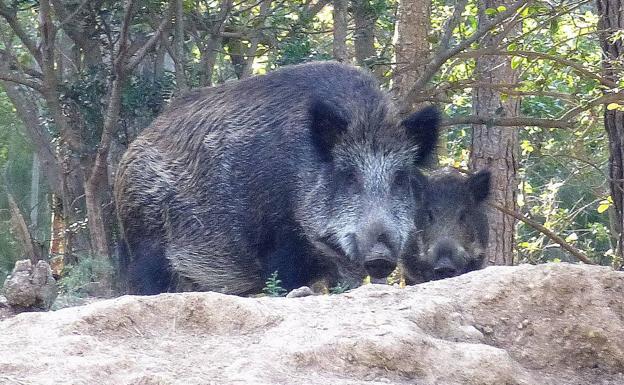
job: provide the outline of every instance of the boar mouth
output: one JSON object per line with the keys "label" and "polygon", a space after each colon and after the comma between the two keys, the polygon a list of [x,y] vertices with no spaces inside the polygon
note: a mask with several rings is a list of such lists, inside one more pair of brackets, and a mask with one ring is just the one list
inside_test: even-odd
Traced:
{"label": "boar mouth", "polygon": [[[381,280],[387,277],[393,272],[397,264],[387,259],[375,259],[365,262],[365,267],[370,276],[372,280],[376,281]],[[378,283],[374,282],[372,283]]]}

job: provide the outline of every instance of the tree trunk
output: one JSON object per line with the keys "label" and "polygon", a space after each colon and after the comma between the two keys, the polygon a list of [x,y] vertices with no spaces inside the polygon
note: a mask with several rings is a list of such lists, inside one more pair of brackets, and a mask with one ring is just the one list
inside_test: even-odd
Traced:
{"label": "tree trunk", "polygon": [[[491,201],[512,211],[517,209],[518,132],[513,128],[482,125],[473,125],[470,164],[471,170],[489,169],[491,173]],[[486,253],[486,264],[505,265],[512,265],[514,245],[516,219],[490,207],[489,212],[489,243]],[[493,87],[473,88],[473,111],[474,115],[497,117],[516,117],[519,111],[519,99],[511,97],[504,97]],[[492,84],[512,84],[516,82],[516,74],[506,57],[491,56],[477,58],[475,72],[476,82]],[[480,3],[479,15],[479,23],[487,23],[486,9],[505,4],[488,0]],[[487,35],[482,42],[485,47],[495,44],[494,37]]]}
{"label": "tree trunk", "polygon": [[[395,39],[396,43],[395,50],[395,65],[391,91],[401,114],[406,115],[422,107],[422,103],[413,103],[408,96],[416,81],[421,75],[430,54],[430,49],[428,41],[428,35],[430,28],[431,0],[400,0],[398,6],[398,12],[395,30]],[[446,153],[445,148],[441,151],[437,148],[424,162],[427,166],[435,167],[439,164],[438,153]],[[447,145],[443,137],[437,147]]]}
{"label": "tree trunk", "polygon": [[[253,65],[260,41],[260,32],[256,31],[254,35],[250,40],[249,46],[242,71],[241,77],[244,78],[250,77],[253,73]],[[261,20],[261,25],[259,29],[263,29],[269,25],[267,18],[271,10],[272,0],[265,0],[260,4],[259,17]]]}
{"label": "tree trunk", "polygon": [[46,181],[51,190],[60,194],[61,188],[61,168],[53,144],[52,137],[46,128],[42,126],[38,118],[39,112],[35,102],[35,98],[31,95],[27,94],[16,85],[8,82],[0,82],[8,97],[15,108],[18,116],[23,123],[25,134],[34,145],[34,149],[38,156],[43,173]]}
{"label": "tree trunk", "polygon": [[108,233],[106,223],[109,222],[105,213],[104,207],[110,203],[111,199],[108,180],[107,159],[111,140],[117,124],[121,108],[122,88],[124,83],[123,70],[121,69],[117,71],[116,77],[112,80],[110,88],[111,92],[109,98],[102,135],[94,163],[89,176],[85,182],[85,199],[87,208],[88,220],[88,224],[93,250],[97,257],[108,260],[110,253],[108,239]]}
{"label": "tree trunk", "polygon": [[233,0],[222,0],[217,18],[211,28],[208,40],[201,51],[200,66],[201,64],[200,79],[200,86],[210,86],[212,83],[212,76],[216,62],[218,53],[222,46],[222,34],[225,28],[225,24],[233,4]]}
{"label": "tree trunk", "polygon": [[90,252],[90,246],[88,240],[81,236],[82,230],[78,223],[84,219],[80,204],[81,199],[84,195],[83,184],[84,180],[82,166],[77,156],[86,153],[80,134],[70,122],[61,102],[59,73],[56,64],[56,55],[55,50],[57,30],[52,20],[50,2],[41,0],[39,10],[39,30],[41,37],[41,64],[44,84],[43,95],[48,109],[60,134],[60,152],[58,156],[61,160],[63,173],[62,190],[63,206],[65,225],[68,235],[65,239],[65,255],[70,261],[76,259],[76,252]]}
{"label": "tree trunk", "polygon": [[174,48],[174,54],[176,57],[174,59],[176,83],[179,90],[183,92],[188,89],[185,72],[185,68],[186,64],[184,48],[184,13],[183,0],[175,0],[175,25]]}
{"label": "tree trunk", "polygon": [[42,258],[40,247],[35,243],[27,225],[25,218],[22,212],[19,208],[11,192],[7,188],[6,195],[7,193],[12,228],[13,226],[14,233],[21,244],[25,257],[29,258],[34,264]]}
{"label": "tree trunk", "polygon": [[[614,227],[617,234],[617,243],[615,252],[620,266],[624,263],[624,217],[623,213],[624,209],[624,111],[617,109],[609,110],[605,108],[604,117],[604,122],[609,141],[609,162],[610,192],[614,205]],[[624,44],[621,38],[612,39],[615,32],[624,30],[624,0],[597,0],[597,7],[599,15],[598,31],[603,52],[603,77],[616,83],[622,78],[623,74],[618,68],[617,61],[624,59]]]}
{"label": "tree trunk", "polygon": [[40,169],[39,158],[36,151],[33,156],[31,171],[31,177],[30,200],[30,216],[31,228],[36,231],[38,224],[39,200]]}
{"label": "tree trunk", "polygon": [[413,111],[418,107],[414,104],[406,103],[408,93],[418,77],[424,66],[430,52],[427,36],[430,29],[431,0],[399,0],[398,11],[395,33],[396,46],[395,51],[396,63],[393,80],[392,91],[398,104],[404,112]]}
{"label": "tree trunk", "polygon": [[340,62],[346,62],[348,59],[346,39],[348,26],[347,15],[347,0],[333,0],[333,55],[334,59]]}
{"label": "tree trunk", "polygon": [[222,45],[226,47],[229,54],[230,60],[233,66],[234,71],[238,79],[242,79],[245,67],[245,55],[246,47],[240,39],[224,39]]}
{"label": "tree trunk", "polygon": [[381,79],[387,68],[376,63],[377,56],[377,52],[374,45],[375,39],[375,27],[377,16],[369,0],[353,0],[352,3],[354,23],[355,24],[354,39],[355,57],[358,65],[369,68],[374,73],[376,77]]}
{"label": "tree trunk", "polygon": [[85,179],[83,167],[79,159],[73,154],[65,149],[62,156],[62,187],[60,195],[61,204],[59,208],[63,214],[56,216],[61,218],[64,232],[61,239],[65,262],[69,264],[77,262],[79,255],[88,255],[92,251],[88,233],[82,224],[85,220],[86,214],[84,195],[84,179]]}

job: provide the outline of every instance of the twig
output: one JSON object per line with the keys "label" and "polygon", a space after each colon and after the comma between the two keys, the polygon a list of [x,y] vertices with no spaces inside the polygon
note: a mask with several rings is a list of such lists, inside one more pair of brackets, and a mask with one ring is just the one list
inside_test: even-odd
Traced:
{"label": "twig", "polygon": [[[559,245],[580,261],[594,266],[596,263],[590,260],[583,252],[571,245],[552,231],[533,220],[521,214],[492,202],[489,202],[488,204],[507,215],[514,217],[514,218],[523,222],[541,233]],[[464,168],[458,167],[452,167],[455,169],[465,174],[470,174],[470,171]]]}
{"label": "twig", "polygon": [[[429,65],[426,66],[421,75],[413,84],[407,96],[408,101],[417,96],[420,90],[428,83],[443,64],[448,60],[466,49],[504,21],[512,16],[527,4],[527,0],[520,0],[510,5],[505,11],[499,13],[487,23],[484,23],[478,30],[455,46],[447,49],[442,46],[431,60]],[[410,103],[404,104],[409,105]]]}
{"label": "twig", "polygon": [[167,7],[160,24],[154,33],[146,43],[140,48],[136,52],[132,57],[125,67],[125,71],[130,71],[136,67],[143,59],[145,56],[154,46],[160,39],[162,34],[169,26],[171,22],[172,11],[171,7]]}
{"label": "twig", "polygon": [[24,77],[16,74],[6,73],[0,73],[0,80],[2,80],[19,84],[29,87],[37,91],[42,92],[44,88],[42,84],[38,82]]}
{"label": "twig", "polygon": [[571,245],[552,231],[540,224],[512,210],[494,203],[489,203],[489,205],[508,215],[513,217],[518,220],[519,220],[540,232],[559,245],[577,259],[587,264],[594,265],[596,264],[588,258],[583,252]]}
{"label": "twig", "polygon": [[474,124],[494,126],[505,127],[514,127],[533,126],[547,128],[569,128],[573,127],[573,122],[556,119],[521,117],[503,117],[497,118],[469,115],[471,116],[462,116],[443,119],[440,126],[448,126],[464,124]]}

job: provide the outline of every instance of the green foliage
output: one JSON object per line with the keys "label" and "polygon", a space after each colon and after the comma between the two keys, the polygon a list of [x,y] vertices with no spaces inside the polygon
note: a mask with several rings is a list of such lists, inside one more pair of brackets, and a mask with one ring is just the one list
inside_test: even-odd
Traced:
{"label": "green foliage", "polygon": [[[23,134],[21,123],[15,114],[14,108],[7,96],[4,92],[0,92],[0,286],[13,267],[16,260],[23,258],[21,246],[12,235],[12,227],[10,223],[10,215],[6,191],[10,191],[16,200],[21,211],[29,216],[30,191],[32,159],[32,147]],[[31,229],[41,242],[45,244],[45,233]],[[43,216],[38,216],[43,224],[48,224]],[[41,199],[45,199],[45,192],[41,192]]]}
{"label": "green foliage", "polygon": [[98,258],[91,256],[81,256],[76,264],[65,267],[62,273],[62,277],[59,281],[59,286],[61,293],[77,297],[82,297],[91,294],[99,289],[96,286],[99,277],[110,276],[113,271],[112,263],[102,258]]}
{"label": "green foliage", "polygon": [[271,297],[281,297],[285,295],[287,291],[281,286],[281,281],[278,277],[278,271],[274,271],[271,275],[267,280],[263,289],[263,293]]}
{"label": "green foliage", "polygon": [[[610,224],[607,200],[608,192],[606,169],[608,154],[607,141],[601,116],[602,105],[580,114],[580,124],[573,129],[555,129],[528,127],[519,129],[520,158],[518,202],[521,212],[559,234],[599,263],[609,264],[613,256],[614,243],[609,234]],[[552,8],[536,3],[525,8],[522,14],[522,30],[502,41],[508,52],[534,52],[563,59],[551,60],[537,56],[510,55],[510,64],[518,73],[517,86],[510,90],[524,94],[521,100],[521,115],[536,118],[557,119],[574,107],[584,104],[601,95],[604,89],[594,78],[586,76],[567,65],[566,61],[580,63],[592,73],[600,73],[601,49],[596,35],[597,19],[593,6],[562,2]],[[518,262],[541,262],[549,260],[554,246],[546,236],[520,222],[517,229]],[[471,135],[471,126],[456,126],[448,129],[446,137],[447,151],[441,163],[467,168]],[[474,58],[447,62],[433,82],[442,85],[474,81]],[[445,112],[450,116],[472,115],[472,89],[465,87],[450,88],[444,95],[451,103],[446,105]],[[473,34],[477,27],[477,8],[470,3],[462,17],[462,21],[452,35],[452,43]],[[444,1],[435,1],[433,12],[433,26],[442,26],[454,9]],[[484,12],[494,18],[502,10],[491,8]],[[502,88],[501,100],[511,97]],[[571,258],[562,252],[561,258]]]}
{"label": "green foliage", "polygon": [[351,289],[350,285],[346,283],[339,282],[336,286],[329,288],[329,293],[332,294],[341,294]]}

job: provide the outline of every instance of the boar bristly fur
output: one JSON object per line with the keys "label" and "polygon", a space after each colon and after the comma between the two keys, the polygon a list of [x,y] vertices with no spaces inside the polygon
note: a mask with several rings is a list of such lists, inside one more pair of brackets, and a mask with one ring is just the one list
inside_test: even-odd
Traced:
{"label": "boar bristly fur", "polygon": [[490,191],[490,171],[483,170],[466,176],[453,169],[441,169],[434,172],[426,179],[416,217],[416,230],[411,236],[401,261],[407,283],[411,284],[457,276],[483,267],[486,249],[489,238],[488,232],[487,201]]}
{"label": "boar bristly fur", "polygon": [[375,277],[387,274],[393,269],[413,227],[417,201],[414,197],[422,186],[419,164],[436,146],[438,115],[434,108],[428,108],[401,121],[393,105],[368,73],[350,66],[327,62],[286,67],[266,75],[194,91],[174,101],[166,111],[130,145],[119,166],[116,178],[115,194],[120,225],[129,253],[128,271],[130,292],[145,294],[184,290],[208,290],[240,295],[260,291],[269,275],[276,270],[284,288],[292,289],[324,278],[329,284],[344,283],[355,286],[368,274]]}

